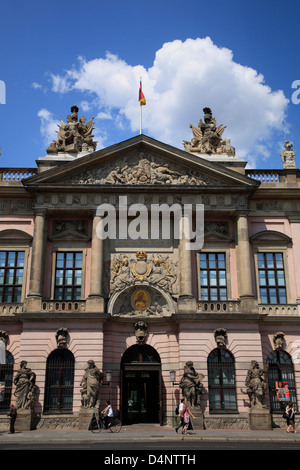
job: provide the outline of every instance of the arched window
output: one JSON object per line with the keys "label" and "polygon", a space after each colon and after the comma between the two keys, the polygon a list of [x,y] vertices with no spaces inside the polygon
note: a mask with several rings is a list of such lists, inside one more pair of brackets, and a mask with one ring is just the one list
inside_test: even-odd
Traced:
{"label": "arched window", "polygon": [[[274,351],[268,356],[267,361],[268,381],[271,412],[282,412],[286,405],[287,401],[291,401],[297,410],[294,368],[291,356],[285,351],[279,349]],[[278,393],[278,387],[281,388],[287,387],[288,394],[285,396]]]}
{"label": "arched window", "polygon": [[209,397],[209,406],[210,412],[224,413],[237,411],[235,375],[235,361],[233,355],[228,350],[220,348],[216,348],[208,355],[208,375]]}
{"label": "arched window", "polygon": [[6,358],[5,360],[5,364],[0,364],[0,385],[1,389],[0,398],[0,413],[9,411],[11,400],[13,377],[14,357],[10,352],[6,350],[5,353]]}
{"label": "arched window", "polygon": [[74,374],[74,369],[75,361],[72,352],[66,349],[55,349],[49,356],[47,360],[46,373],[45,388],[44,411],[46,413],[68,413],[72,412],[73,404]]}

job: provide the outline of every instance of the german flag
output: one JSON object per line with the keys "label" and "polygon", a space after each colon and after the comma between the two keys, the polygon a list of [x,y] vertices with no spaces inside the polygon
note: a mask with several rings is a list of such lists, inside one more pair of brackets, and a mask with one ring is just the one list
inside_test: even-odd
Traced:
{"label": "german flag", "polygon": [[138,101],[140,102],[140,106],[146,105],[146,100],[142,90],[142,83],[140,80],[139,96],[139,97]]}

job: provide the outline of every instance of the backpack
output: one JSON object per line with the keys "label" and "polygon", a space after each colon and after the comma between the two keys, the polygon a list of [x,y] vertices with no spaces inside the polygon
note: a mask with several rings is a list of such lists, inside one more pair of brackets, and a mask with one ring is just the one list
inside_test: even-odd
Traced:
{"label": "backpack", "polygon": [[178,415],[179,415],[179,407],[177,406],[175,410],[175,414]]}

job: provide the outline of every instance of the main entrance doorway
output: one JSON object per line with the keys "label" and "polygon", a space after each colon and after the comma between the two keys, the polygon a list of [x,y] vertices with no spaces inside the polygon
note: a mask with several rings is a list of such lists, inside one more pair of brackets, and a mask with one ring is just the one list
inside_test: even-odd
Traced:
{"label": "main entrance doorway", "polygon": [[149,423],[161,423],[162,419],[161,412],[161,364],[159,356],[155,349],[148,345],[136,345],[129,348],[124,354],[121,362],[122,380],[121,386],[122,394],[122,420],[124,424]]}

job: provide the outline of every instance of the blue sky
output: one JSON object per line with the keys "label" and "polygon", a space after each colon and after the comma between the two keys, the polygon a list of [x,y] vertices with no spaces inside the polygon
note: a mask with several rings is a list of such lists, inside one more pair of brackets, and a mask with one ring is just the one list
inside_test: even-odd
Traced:
{"label": "blue sky", "polygon": [[[109,2],[100,0],[39,2],[34,0],[10,2],[6,0],[1,3],[0,18],[0,77],[6,88],[5,104],[0,104],[0,127],[1,167],[34,167],[36,158],[46,155],[46,148],[56,136],[55,131],[60,118],[65,121],[72,105],[78,104],[80,116],[95,117],[95,135],[99,149],[127,139],[139,134],[139,106],[137,101],[139,81],[141,76],[147,104],[143,109],[143,134],[183,149],[183,140],[191,140],[190,124],[196,125],[203,116],[202,107],[210,106],[218,123],[227,125],[224,135],[237,150],[237,156],[243,156],[255,168],[283,168],[279,153],[285,140],[289,139],[294,145],[297,167],[300,156],[300,104],[292,103],[292,94],[300,101],[300,64],[299,60],[300,28],[300,0],[251,0],[215,0],[211,2],[199,0],[129,0]],[[291,87],[297,79],[299,83],[296,90]]]}

